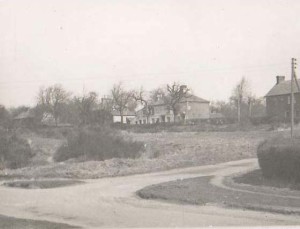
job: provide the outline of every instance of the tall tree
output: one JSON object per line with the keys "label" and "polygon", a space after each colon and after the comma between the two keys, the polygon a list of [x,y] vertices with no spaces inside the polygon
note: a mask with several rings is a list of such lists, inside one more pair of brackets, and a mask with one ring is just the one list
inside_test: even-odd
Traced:
{"label": "tall tree", "polygon": [[239,124],[241,121],[241,109],[243,102],[245,102],[250,94],[250,91],[249,84],[245,77],[242,77],[242,78],[234,88],[233,91],[231,98],[235,103],[237,108],[237,112],[238,120]]}
{"label": "tall tree", "polygon": [[58,119],[60,115],[61,109],[63,104],[66,103],[70,95],[70,93],[65,90],[61,85],[57,84],[46,88],[40,88],[40,90],[37,97],[38,105],[42,107],[44,111],[48,112],[52,114],[54,118],[56,127],[58,123]]}
{"label": "tall tree", "polygon": [[96,109],[98,96],[96,92],[90,92],[87,94],[84,93],[82,96],[78,97],[74,96],[74,101],[76,106],[79,111],[79,115],[81,122],[81,124],[90,124],[92,120],[92,114],[94,107]]}
{"label": "tall tree", "polygon": [[111,93],[113,101],[113,105],[114,109],[118,111],[120,113],[121,119],[121,123],[123,123],[124,111],[128,109],[129,106],[132,101],[132,93],[128,91],[126,91],[122,83],[120,81],[119,83],[114,85],[111,91]]}
{"label": "tall tree", "polygon": [[168,83],[167,88],[167,93],[164,99],[167,105],[169,105],[169,106],[173,113],[174,117],[174,122],[176,122],[176,118],[179,113],[180,109],[179,105],[180,101],[184,98],[188,98],[190,95],[190,90],[186,85],[182,85],[178,83],[174,82],[174,83],[170,85]]}

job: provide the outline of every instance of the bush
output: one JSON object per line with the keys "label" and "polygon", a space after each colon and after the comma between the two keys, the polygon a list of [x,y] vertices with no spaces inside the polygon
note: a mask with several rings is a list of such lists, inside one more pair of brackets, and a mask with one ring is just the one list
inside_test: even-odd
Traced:
{"label": "bush", "polygon": [[0,163],[1,167],[9,168],[14,169],[26,166],[29,162],[33,155],[31,151],[30,147],[26,140],[17,137],[16,135],[0,129]]}
{"label": "bush", "polygon": [[41,137],[48,138],[60,139],[64,139],[71,130],[73,128],[69,127],[41,127],[33,130],[33,131]]}
{"label": "bush", "polygon": [[300,143],[298,138],[293,140],[285,138],[280,138],[278,137],[270,140],[265,141],[258,146],[257,154],[260,167],[264,176],[267,178],[283,179],[290,182],[300,182]]}
{"label": "bush", "polygon": [[116,158],[136,158],[140,156],[140,152],[143,148],[143,143],[139,142],[135,142],[130,140],[126,140],[115,131],[109,129],[89,128],[84,129],[76,130],[68,134],[67,139],[68,144],[59,148],[59,149],[54,156],[54,161],[64,161],[73,158],[78,158],[82,160],[98,160],[102,161],[107,159]]}
{"label": "bush", "polygon": [[251,117],[250,120],[252,124],[258,126],[256,125],[269,124],[271,122],[270,119],[270,117],[266,116],[258,116],[256,117]]}

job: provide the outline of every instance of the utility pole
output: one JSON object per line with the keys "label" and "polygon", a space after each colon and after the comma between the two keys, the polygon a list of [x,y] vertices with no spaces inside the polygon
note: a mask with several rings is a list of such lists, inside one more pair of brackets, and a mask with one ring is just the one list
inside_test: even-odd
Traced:
{"label": "utility pole", "polygon": [[[296,81],[295,73],[296,63],[296,59],[294,58],[292,58],[292,64],[291,68],[292,66],[291,75],[291,101],[290,99],[291,103],[291,136],[292,140],[294,136],[294,91],[293,87],[294,83],[293,83],[295,79]],[[296,83],[298,83],[297,81]]]}

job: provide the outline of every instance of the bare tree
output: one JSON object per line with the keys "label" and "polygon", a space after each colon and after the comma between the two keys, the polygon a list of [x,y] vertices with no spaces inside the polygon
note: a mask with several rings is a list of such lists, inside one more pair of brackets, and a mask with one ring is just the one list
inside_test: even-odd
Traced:
{"label": "bare tree", "polygon": [[81,124],[86,124],[91,123],[93,109],[97,106],[97,102],[98,96],[96,92],[90,92],[87,94],[83,93],[83,95],[79,97],[74,96],[74,101],[78,110],[79,110],[79,116],[81,120]]}
{"label": "bare tree", "polygon": [[120,113],[121,119],[121,123],[123,123],[123,121],[124,111],[129,108],[128,107],[132,101],[132,93],[128,91],[125,90],[123,85],[120,81],[120,83],[114,85],[111,91],[113,101],[113,105],[114,109],[118,111]]}
{"label": "bare tree", "polygon": [[250,94],[249,84],[245,77],[242,77],[242,78],[239,82],[235,87],[233,90],[233,92],[231,98],[235,103],[237,108],[238,121],[240,124],[241,120],[241,107],[243,102],[247,99],[249,98],[247,97],[251,95]]}
{"label": "bare tree", "polygon": [[58,119],[60,115],[61,110],[61,106],[65,103],[66,103],[70,95],[61,85],[57,84],[46,88],[40,88],[40,90],[37,97],[38,105],[42,106],[44,110],[52,114],[54,118],[56,127],[58,123]]}
{"label": "bare tree", "polygon": [[174,117],[174,122],[176,122],[176,118],[178,114],[180,109],[179,104],[183,98],[186,98],[190,96],[190,90],[186,85],[182,85],[174,82],[172,85],[167,85],[167,94],[164,98],[165,101],[167,105],[169,105],[171,110],[172,110]]}
{"label": "bare tree", "polygon": [[139,90],[135,90],[132,92],[132,96],[135,101],[140,103],[143,107],[143,114],[146,115],[147,121],[148,124],[149,122],[149,118],[151,113],[148,101],[145,90],[144,90],[142,86]]}

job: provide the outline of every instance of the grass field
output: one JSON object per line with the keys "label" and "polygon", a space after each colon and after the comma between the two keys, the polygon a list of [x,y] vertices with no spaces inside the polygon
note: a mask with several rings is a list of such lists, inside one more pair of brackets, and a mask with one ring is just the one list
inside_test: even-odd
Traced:
{"label": "grass field", "polygon": [[277,188],[287,188],[296,190],[300,190],[300,183],[298,182],[291,182],[280,179],[268,178],[263,177],[261,170],[254,170],[240,176],[234,177],[234,181],[238,183],[247,184],[255,186],[265,186]]}
{"label": "grass field", "polygon": [[[48,157],[48,163],[43,165],[40,161],[37,165],[15,170],[6,170],[0,171],[0,176],[5,178],[5,176],[19,176],[27,178],[31,178],[48,177],[52,178],[56,177],[69,178],[97,178],[109,176],[115,176],[150,172],[166,170],[175,168],[213,164],[229,161],[256,157],[256,149],[259,143],[266,138],[271,137],[278,133],[267,131],[256,131],[238,132],[182,132],[178,133],[172,132],[150,133],[138,134],[140,133],[131,133],[123,132],[124,138],[130,138],[134,140],[145,142],[144,151],[141,157],[137,159],[116,158],[104,161],[93,161],[79,162],[75,160],[71,160],[60,163],[51,162]],[[32,144],[41,152],[44,147],[33,142]],[[42,143],[48,139],[38,142]],[[50,145],[46,143],[46,148]],[[49,141],[54,141],[50,138]]]}

